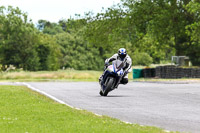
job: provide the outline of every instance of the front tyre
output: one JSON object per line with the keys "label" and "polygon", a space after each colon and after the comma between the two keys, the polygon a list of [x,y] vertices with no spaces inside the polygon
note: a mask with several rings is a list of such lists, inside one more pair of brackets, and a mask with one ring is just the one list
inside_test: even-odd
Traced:
{"label": "front tyre", "polygon": [[103,96],[103,92],[100,90],[99,94],[102,96]]}
{"label": "front tyre", "polygon": [[103,94],[103,96],[107,96],[107,95],[109,92],[110,90],[111,92],[111,88],[114,83],[114,78],[112,77],[110,77],[106,80],[108,80],[106,85],[105,90]]}

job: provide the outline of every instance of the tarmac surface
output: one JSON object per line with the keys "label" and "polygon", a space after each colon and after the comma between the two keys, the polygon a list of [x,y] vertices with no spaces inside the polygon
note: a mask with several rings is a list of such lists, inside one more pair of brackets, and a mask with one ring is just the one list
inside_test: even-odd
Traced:
{"label": "tarmac surface", "polygon": [[100,87],[97,82],[30,82],[26,84],[28,84],[35,88],[48,94],[64,102],[73,107],[82,109],[87,110],[96,114],[102,115],[106,115],[127,122],[150,126],[154,126],[162,128],[165,130],[186,132],[199,133],[200,131],[200,83],[188,83],[180,82],[182,83],[159,82],[147,83],[149,82],[130,82],[126,85],[119,85],[118,89],[115,90],[109,93],[107,97],[103,97],[99,95],[99,91]]}

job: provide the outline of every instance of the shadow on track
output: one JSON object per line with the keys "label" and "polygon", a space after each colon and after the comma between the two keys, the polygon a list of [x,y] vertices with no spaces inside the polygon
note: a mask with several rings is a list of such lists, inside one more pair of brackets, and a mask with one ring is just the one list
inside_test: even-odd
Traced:
{"label": "shadow on track", "polygon": [[100,95],[96,97],[105,97],[103,98],[110,97],[129,97],[131,96],[123,95],[113,95],[101,96]]}

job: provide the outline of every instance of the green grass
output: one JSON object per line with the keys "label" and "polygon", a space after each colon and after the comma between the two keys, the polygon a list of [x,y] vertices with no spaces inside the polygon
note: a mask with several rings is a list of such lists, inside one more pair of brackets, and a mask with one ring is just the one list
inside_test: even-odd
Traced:
{"label": "green grass", "polygon": [[[60,70],[56,71],[42,71],[32,72],[28,71],[10,72],[1,72],[0,75],[0,80],[1,82],[6,81],[14,81],[12,82],[21,81],[50,81],[54,80],[65,81],[98,81],[99,77],[102,75],[103,71],[96,71],[82,70],[84,71],[78,70]],[[129,74],[129,79],[132,79],[132,73]]]}
{"label": "green grass", "polygon": [[[27,71],[13,72],[0,72],[0,82],[18,82],[41,81],[98,81],[99,77],[103,72],[104,71],[96,71],[82,70],[84,71],[78,70],[59,70],[57,71],[43,71],[31,72]],[[143,78],[133,79],[132,74],[133,73],[129,73],[129,81],[154,81],[158,82],[163,81],[178,81],[196,82],[200,82],[200,79],[185,78],[179,79],[165,79],[147,78]]]}
{"label": "green grass", "polygon": [[0,86],[0,132],[3,133],[80,133],[78,132],[85,133],[95,132],[104,133],[159,133],[163,133],[164,131],[158,128],[153,127],[141,126],[134,124],[126,124],[116,119],[110,118],[105,116],[101,117],[95,115],[86,111],[82,111],[73,109],[65,105],[56,102],[44,96],[32,91],[25,87],[19,86]]}
{"label": "green grass", "polygon": [[1,72],[0,75],[0,80],[3,81],[39,81],[59,80],[68,81],[98,81],[99,76],[101,75],[103,71],[91,71],[87,70],[83,71],[77,70],[61,70],[57,71],[43,71],[31,72],[27,71],[13,72]]}

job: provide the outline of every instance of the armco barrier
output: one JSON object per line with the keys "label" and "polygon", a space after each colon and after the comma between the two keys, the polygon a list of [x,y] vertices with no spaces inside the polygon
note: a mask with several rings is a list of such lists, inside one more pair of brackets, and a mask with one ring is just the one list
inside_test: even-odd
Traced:
{"label": "armco barrier", "polygon": [[171,65],[167,66],[159,66],[155,68],[151,68],[143,69],[143,77],[146,78],[153,78],[151,77],[162,78],[172,79],[181,78],[200,78],[200,68],[184,68],[178,67]]}

